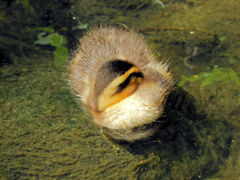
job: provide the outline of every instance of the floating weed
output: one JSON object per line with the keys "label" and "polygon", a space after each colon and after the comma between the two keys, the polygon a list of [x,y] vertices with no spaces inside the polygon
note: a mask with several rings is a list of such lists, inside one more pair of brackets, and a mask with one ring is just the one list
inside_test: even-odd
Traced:
{"label": "floating weed", "polygon": [[192,83],[205,78],[209,76],[210,74],[211,73],[203,72],[198,75],[191,76],[189,77],[182,75],[181,79],[178,84],[179,87],[180,85],[180,87],[184,85],[184,84],[188,82]]}
{"label": "floating weed", "polygon": [[[206,76],[205,77],[202,82],[201,85],[201,87],[203,87],[214,83],[219,81],[228,82],[233,82],[237,84],[240,84],[240,80],[238,76],[232,69],[228,68],[215,68],[211,73]],[[204,72],[203,74],[205,74]]]}
{"label": "floating weed", "polygon": [[[35,44],[44,45],[50,45],[54,47],[55,47],[54,55],[55,59],[55,63],[57,67],[62,65],[67,61],[68,55],[68,49],[64,46],[67,44],[67,40],[66,37],[63,36],[56,32],[52,32],[51,29],[46,29],[42,28],[41,30],[47,31],[45,32],[40,32],[38,35],[38,39],[35,43]],[[48,35],[46,34],[49,33]]]}
{"label": "floating weed", "polygon": [[[216,68],[209,72],[201,72],[200,74],[188,77],[182,75],[182,77],[178,84],[180,87],[187,83],[188,82],[192,83],[200,80],[202,81],[200,85],[201,88],[215,83],[220,82],[228,83],[233,82],[238,85],[240,85],[240,79],[236,72],[234,71],[230,68]],[[239,105],[240,107],[240,97],[239,95],[239,100],[237,105]]]}

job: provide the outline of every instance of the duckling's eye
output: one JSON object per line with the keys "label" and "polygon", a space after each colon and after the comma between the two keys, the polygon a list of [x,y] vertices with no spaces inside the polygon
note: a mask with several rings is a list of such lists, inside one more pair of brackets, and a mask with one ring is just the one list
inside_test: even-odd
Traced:
{"label": "duckling's eye", "polygon": [[106,62],[99,70],[97,74],[95,86],[95,98],[96,106],[99,111],[103,111],[104,110],[110,106],[119,102],[134,93],[143,78],[143,73],[141,72],[140,71],[138,67],[131,64],[125,61],[119,60],[114,60],[112,61]]}

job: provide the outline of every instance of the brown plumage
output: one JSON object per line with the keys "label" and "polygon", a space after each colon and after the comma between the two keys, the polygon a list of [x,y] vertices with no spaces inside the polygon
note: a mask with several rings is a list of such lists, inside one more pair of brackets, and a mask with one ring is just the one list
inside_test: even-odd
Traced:
{"label": "brown plumage", "polygon": [[162,114],[166,98],[173,85],[172,77],[167,64],[156,60],[148,46],[144,41],[143,37],[131,31],[130,32],[117,27],[106,26],[92,29],[82,38],[73,58],[70,65],[70,81],[73,88],[80,99],[84,103],[91,114],[95,123],[99,126],[103,128],[108,135],[115,139],[120,139],[129,141],[133,141],[144,138],[153,134],[153,129],[140,128],[155,121]]}

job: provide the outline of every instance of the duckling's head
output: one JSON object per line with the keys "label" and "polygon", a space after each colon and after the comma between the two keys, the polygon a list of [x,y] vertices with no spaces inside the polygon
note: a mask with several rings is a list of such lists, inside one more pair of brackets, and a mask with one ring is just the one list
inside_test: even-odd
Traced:
{"label": "duckling's head", "polygon": [[133,141],[147,137],[153,134],[155,128],[143,128],[155,121],[162,115],[166,99],[173,85],[172,76],[166,63],[158,62],[154,57],[150,49],[144,41],[142,36],[136,34],[116,27],[100,27],[92,30],[82,39],[73,59],[70,66],[70,77],[71,85],[87,108],[91,114],[95,123],[104,129],[108,135],[115,139],[120,139],[129,141]]}

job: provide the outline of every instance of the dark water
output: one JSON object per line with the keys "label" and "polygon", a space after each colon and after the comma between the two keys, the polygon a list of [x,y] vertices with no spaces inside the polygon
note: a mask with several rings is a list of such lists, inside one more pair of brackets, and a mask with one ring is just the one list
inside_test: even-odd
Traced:
{"label": "dark water", "polygon": [[[200,179],[217,180],[237,180],[240,176],[240,120],[240,36],[239,32],[240,24],[240,3],[236,0],[211,0],[166,1],[162,0],[142,1],[93,1],[81,0],[72,4],[69,15],[73,19],[72,28],[78,32],[71,30],[71,38],[68,37],[68,45],[73,46],[74,42],[69,42],[83,34],[87,28],[95,24],[104,23],[115,24],[133,29],[142,34],[160,60],[168,60],[171,66],[176,83],[176,88],[170,95],[166,106],[163,127],[156,136],[148,140],[130,144],[125,143],[119,144],[114,143],[105,138],[100,129],[96,127],[86,113],[82,111],[68,87],[66,67],[56,68],[51,54],[48,49],[34,49],[42,56],[34,55],[25,57],[20,54],[8,56],[12,59],[16,58],[16,65],[1,66],[0,74],[0,179],[151,179],[196,180]],[[63,30],[62,36],[67,36],[70,30]],[[45,57],[44,51],[49,56]],[[26,55],[25,51],[21,51]]]}

